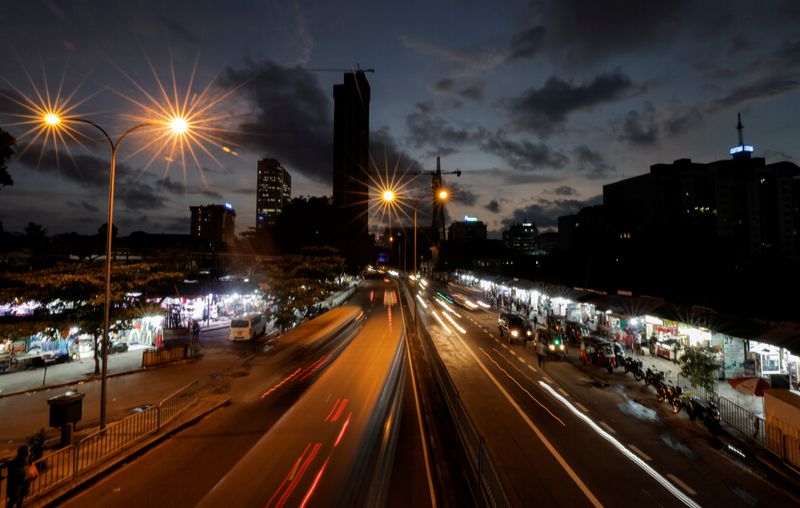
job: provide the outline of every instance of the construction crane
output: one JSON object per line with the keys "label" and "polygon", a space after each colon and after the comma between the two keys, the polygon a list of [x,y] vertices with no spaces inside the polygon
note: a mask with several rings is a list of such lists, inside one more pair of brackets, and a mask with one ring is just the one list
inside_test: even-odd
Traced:
{"label": "construction crane", "polygon": [[445,202],[449,197],[446,190],[443,185],[443,180],[442,175],[449,174],[454,174],[459,178],[461,175],[461,170],[447,171],[442,172],[441,168],[440,157],[436,157],[436,170],[413,171],[408,173],[410,175],[432,175],[432,200],[433,204],[432,225],[432,229],[435,233],[434,243],[438,243],[439,228],[441,225],[441,238],[446,239],[445,229],[444,208]]}

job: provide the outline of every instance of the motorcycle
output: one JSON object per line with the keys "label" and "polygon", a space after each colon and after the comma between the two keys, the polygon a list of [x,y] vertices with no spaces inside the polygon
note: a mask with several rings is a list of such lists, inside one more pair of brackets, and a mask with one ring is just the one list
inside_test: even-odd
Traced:
{"label": "motorcycle", "polygon": [[645,384],[647,385],[651,385],[658,389],[659,386],[664,382],[665,378],[665,373],[657,370],[654,366],[647,368],[644,376]]}
{"label": "motorcycle", "polygon": [[685,407],[690,420],[700,419],[712,434],[716,434],[720,432],[721,428],[719,411],[714,401],[709,400],[706,404],[702,400],[695,396],[688,397],[684,397],[682,405]]}
{"label": "motorcycle", "polygon": [[629,372],[633,373],[634,378],[638,381],[644,377],[643,362],[640,360],[631,356],[625,356],[623,366],[626,374]]}
{"label": "motorcycle", "polygon": [[662,382],[657,388],[657,400],[660,402],[666,402],[670,404],[673,413],[678,413],[682,406],[682,397],[683,391],[681,387],[667,382]]}

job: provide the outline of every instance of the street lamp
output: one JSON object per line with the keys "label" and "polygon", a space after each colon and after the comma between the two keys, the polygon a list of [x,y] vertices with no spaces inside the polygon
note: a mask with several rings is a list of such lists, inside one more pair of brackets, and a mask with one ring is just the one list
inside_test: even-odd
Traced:
{"label": "street lamp", "polygon": [[47,128],[58,129],[70,122],[86,124],[91,126],[100,131],[109,143],[111,150],[109,184],[107,229],[106,236],[106,261],[102,358],[101,387],[100,414],[100,428],[104,429],[106,425],[107,382],[108,368],[107,364],[108,358],[110,307],[110,287],[111,279],[113,215],[115,183],[116,157],[119,147],[128,135],[144,127],[157,127],[161,124],[168,129],[168,133],[173,136],[184,136],[188,134],[190,127],[190,123],[186,118],[179,116],[174,116],[161,121],[140,123],[128,129],[115,142],[105,129],[92,121],[83,118],[62,116],[55,112],[49,112],[42,117],[42,121]]}

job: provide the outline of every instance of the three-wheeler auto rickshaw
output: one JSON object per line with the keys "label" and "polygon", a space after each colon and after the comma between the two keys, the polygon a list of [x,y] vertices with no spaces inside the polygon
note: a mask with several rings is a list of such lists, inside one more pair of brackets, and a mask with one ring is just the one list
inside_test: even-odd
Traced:
{"label": "three-wheeler auto rickshaw", "polygon": [[580,348],[579,359],[586,365],[593,364],[605,368],[611,373],[616,366],[616,357],[613,346],[610,340],[594,335],[590,335],[582,338]]}

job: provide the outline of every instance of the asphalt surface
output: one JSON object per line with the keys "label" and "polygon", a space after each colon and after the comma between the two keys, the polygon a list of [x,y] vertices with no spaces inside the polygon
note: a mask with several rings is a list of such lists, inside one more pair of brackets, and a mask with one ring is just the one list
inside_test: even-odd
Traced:
{"label": "asphalt surface", "polygon": [[[305,394],[347,348],[347,339],[332,340],[324,346],[301,337],[293,338],[289,334],[272,343],[258,345],[254,355],[236,368],[224,373],[219,380],[219,389],[232,397],[232,404],[213,413],[197,424],[179,433],[150,451],[112,472],[65,503],[64,506],[195,506],[222,477],[234,468],[242,458]],[[425,506],[430,496],[424,468],[419,468],[422,457],[415,405],[405,403],[403,409],[395,466],[404,480],[390,482],[387,503],[409,501],[415,506]],[[386,329],[384,305],[376,300],[378,293],[382,294],[385,282],[369,281],[347,303],[363,307],[368,312],[367,319],[382,319],[372,323],[373,330]],[[393,323],[395,334],[403,327],[401,316],[397,315]],[[298,369],[303,369],[308,376],[291,376]]]}
{"label": "asphalt surface", "polygon": [[532,347],[508,343],[497,335],[497,311],[475,310],[452,307],[461,317],[449,314],[463,331],[445,319],[449,333],[431,316],[430,309],[436,308],[440,317],[447,310],[437,303],[428,303],[429,309],[423,312],[425,321],[469,411],[486,442],[507,483],[514,505],[582,506],[599,503],[605,506],[650,505],[669,506],[796,506],[799,502],[795,495],[766,481],[760,472],[720,451],[727,443],[712,437],[702,425],[689,421],[685,414],[671,415],[666,406],[656,403],[654,390],[618,372],[608,375],[604,369],[577,364],[577,351],[572,350],[568,361],[547,360],[540,369]]}

